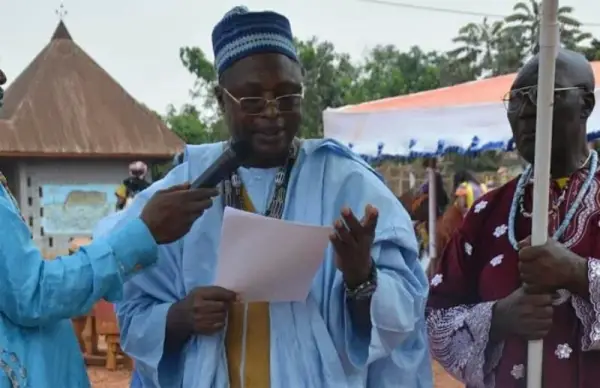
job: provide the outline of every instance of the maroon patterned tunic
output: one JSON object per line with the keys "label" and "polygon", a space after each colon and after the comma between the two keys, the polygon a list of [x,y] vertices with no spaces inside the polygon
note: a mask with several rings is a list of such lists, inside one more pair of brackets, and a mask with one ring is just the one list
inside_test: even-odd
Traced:
{"label": "maroon patterned tunic", "polygon": [[[521,285],[518,269],[518,255],[509,242],[507,230],[509,209],[517,183],[514,179],[502,187],[487,194],[474,204],[463,224],[444,251],[439,266],[432,276],[427,316],[431,349],[434,356],[448,371],[465,383],[468,388],[526,388],[527,342],[515,337],[500,343],[490,343],[488,339],[493,303],[507,296]],[[600,217],[600,174],[596,173],[595,179],[560,242],[577,254],[589,259],[590,301],[561,290],[562,297],[555,305],[553,327],[544,340],[543,388],[595,388],[600,386],[600,259]],[[589,171],[584,169],[574,173],[566,190],[566,196],[557,213],[549,217],[549,235],[553,234],[573,202]],[[516,218],[516,237],[519,242],[531,234],[531,220],[519,212]],[[532,184],[525,190],[524,207],[527,212],[531,212]],[[551,204],[560,197],[562,190],[554,184],[551,189]]]}

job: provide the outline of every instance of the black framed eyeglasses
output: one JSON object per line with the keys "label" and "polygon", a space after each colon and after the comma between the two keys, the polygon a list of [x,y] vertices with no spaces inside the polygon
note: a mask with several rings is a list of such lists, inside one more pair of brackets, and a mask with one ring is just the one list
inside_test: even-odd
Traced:
{"label": "black framed eyeglasses", "polygon": [[[508,112],[514,112],[520,109],[527,100],[528,99],[535,106],[537,105],[538,89],[537,85],[513,90],[506,93],[503,99],[504,106]],[[556,102],[564,99],[569,91],[578,90],[583,90],[583,88],[578,86],[571,87],[555,88],[554,91],[554,101]]]}
{"label": "black framed eyeglasses", "polygon": [[277,97],[273,99],[268,99],[261,97],[244,97],[238,98],[231,94],[226,88],[221,88],[230,98],[239,105],[241,110],[246,114],[251,115],[260,115],[270,106],[275,107],[279,113],[291,113],[296,112],[300,109],[304,96],[303,91],[299,93],[283,95]]}

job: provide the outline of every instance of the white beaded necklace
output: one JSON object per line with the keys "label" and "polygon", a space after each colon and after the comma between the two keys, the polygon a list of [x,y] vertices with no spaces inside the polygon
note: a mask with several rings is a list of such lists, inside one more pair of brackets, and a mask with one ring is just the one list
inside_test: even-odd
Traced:
{"label": "white beaded necklace", "polygon": [[[575,200],[569,208],[564,219],[552,237],[553,240],[558,240],[567,229],[578,208],[580,207],[586,193],[588,192],[595,175],[598,165],[598,155],[596,151],[592,150],[588,158],[590,165],[587,177],[577,195]],[[518,243],[516,239],[515,232],[516,228],[515,223],[521,197],[524,196],[525,188],[530,180],[533,173],[533,168],[530,164],[521,176],[517,184],[513,197],[509,214],[508,225],[508,237],[512,247],[518,252]],[[587,165],[587,159],[583,166]]]}

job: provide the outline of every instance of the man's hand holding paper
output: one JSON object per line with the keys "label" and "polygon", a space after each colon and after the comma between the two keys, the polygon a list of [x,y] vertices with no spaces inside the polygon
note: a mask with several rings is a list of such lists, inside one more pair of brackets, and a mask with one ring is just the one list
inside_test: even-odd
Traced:
{"label": "man's hand holding paper", "polygon": [[235,241],[220,245],[215,285],[235,291],[245,303],[262,301],[275,302],[305,301],[317,270],[322,262],[332,229],[328,227],[304,225],[271,218],[227,207],[225,210],[221,237],[221,241]]}

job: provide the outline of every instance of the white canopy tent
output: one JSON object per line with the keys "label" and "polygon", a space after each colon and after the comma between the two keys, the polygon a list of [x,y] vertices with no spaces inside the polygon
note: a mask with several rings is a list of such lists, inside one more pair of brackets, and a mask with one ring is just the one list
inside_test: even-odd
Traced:
{"label": "white canopy tent", "polygon": [[[449,152],[467,153],[485,150],[496,150],[503,151],[512,150],[511,133],[502,99],[514,80],[516,74],[511,74],[414,94],[367,102],[362,104],[327,110],[323,113],[325,136],[333,138],[352,146],[355,151],[368,158],[383,158],[433,156]],[[589,121],[588,129],[590,141],[600,137],[600,108],[595,110]],[[596,75],[596,94],[600,98],[600,62],[593,62],[592,66]]]}

